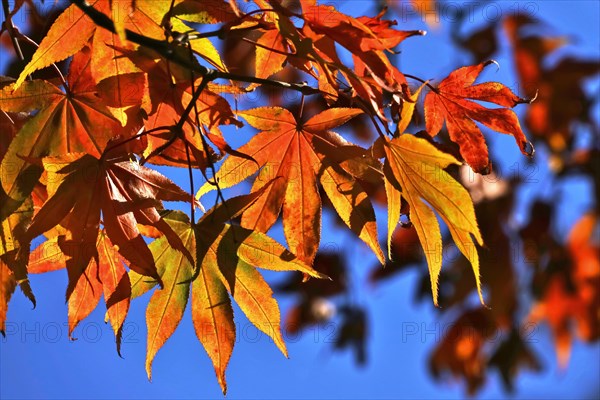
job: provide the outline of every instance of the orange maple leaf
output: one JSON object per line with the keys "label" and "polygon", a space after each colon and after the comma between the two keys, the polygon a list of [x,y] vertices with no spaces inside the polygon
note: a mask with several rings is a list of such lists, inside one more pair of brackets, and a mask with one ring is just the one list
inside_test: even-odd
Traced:
{"label": "orange maple leaf", "polygon": [[[207,212],[196,225],[192,225],[186,215],[180,212],[170,212],[164,218],[196,259],[192,263],[162,237],[149,245],[166,289],[154,292],[147,307],[148,342],[146,361],[146,371],[150,379],[153,360],[160,349],[173,333],[182,319],[191,293],[191,313],[196,334],[212,361],[220,385],[226,393],[225,371],[235,344],[235,327],[230,295],[251,322],[259,329],[271,337],[283,354],[287,357],[287,350],[281,333],[279,308],[270,288],[255,266],[274,271],[300,271],[308,275],[321,278],[325,277],[297,258],[281,245],[263,233],[228,224],[229,220],[238,216],[261,196],[270,185],[252,194],[232,198]],[[152,289],[155,285],[143,283],[133,290],[133,296],[138,296]],[[135,272],[130,272],[134,288],[140,280]],[[195,278],[194,271],[196,262],[199,267]]]}
{"label": "orange maple leaf", "polygon": [[[201,134],[205,135],[223,152],[231,150],[224,140],[218,126],[233,124],[238,126],[242,124],[235,119],[229,103],[225,99],[208,88],[204,88],[195,105],[198,113],[198,122],[189,116],[182,127],[179,138],[173,142],[174,133],[167,128],[178,123],[185,109],[193,98],[192,76],[188,70],[165,60],[157,54],[149,50],[143,49],[136,51],[129,51],[122,49],[123,54],[130,58],[140,70],[146,73],[148,88],[149,106],[145,107],[148,117],[144,124],[146,130],[158,130],[146,136],[148,145],[144,153],[146,157],[159,149],[163,150],[148,160],[154,164],[176,166],[187,166],[188,162],[187,145],[190,151],[189,160],[193,165],[205,168],[207,164],[205,151]],[[196,126],[196,121],[204,128],[200,134]],[[163,149],[166,144],[170,145]]]}
{"label": "orange maple leaf", "polygon": [[533,148],[531,144],[526,138],[521,128],[516,114],[507,108],[488,109],[472,100],[494,103],[504,107],[514,107],[518,104],[531,102],[529,100],[518,97],[506,86],[497,82],[489,82],[473,85],[485,66],[495,62],[489,61],[473,66],[463,67],[454,71],[440,83],[437,88],[427,94],[424,105],[425,111],[426,130],[432,136],[437,135],[442,128],[445,120],[450,139],[459,145],[461,155],[474,171],[485,174],[490,172],[488,149],[481,131],[473,121],[477,121],[496,131],[514,136],[522,153],[528,156],[533,156]]}
{"label": "orange maple leaf", "polygon": [[[130,263],[131,268],[142,274],[155,278],[160,282],[160,278],[156,270],[155,261],[137,227],[138,223],[154,226],[165,233],[169,238],[172,245],[191,257],[169,231],[169,227],[160,217],[156,208],[162,208],[160,200],[189,201],[191,196],[161,174],[122,157],[117,157],[110,160],[99,160],[88,154],[69,153],[63,156],[47,157],[43,159],[45,169],[48,174],[48,188],[49,198],[35,216],[27,231],[27,236],[32,239],[52,228],[60,223],[66,229],[66,233],[58,237],[58,243],[63,253],[67,258],[66,266],[70,276],[66,299],[70,297],[81,275],[92,259],[97,257],[97,243],[101,216],[107,234],[111,241],[119,247],[119,251]],[[108,152],[113,158],[115,154]]]}
{"label": "orange maple leaf", "polygon": [[15,204],[28,196],[37,182],[42,171],[39,167],[26,161],[31,158],[59,155],[69,152],[85,152],[91,156],[100,157],[110,139],[119,135],[131,133],[120,125],[97,95],[97,89],[91,76],[90,67],[91,61],[89,49],[85,48],[73,58],[67,78],[68,93],[48,81],[40,80],[26,81],[17,90],[13,84],[3,88],[0,94],[0,106],[4,111],[25,112],[37,110],[36,114],[26,122],[16,136],[2,161],[2,187],[8,196]]}
{"label": "orange maple leaf", "polygon": [[[69,337],[71,337],[75,327],[96,308],[102,294],[107,308],[107,318],[110,322],[116,337],[117,352],[120,354],[123,324],[129,309],[131,293],[131,284],[125,267],[124,260],[103,229],[98,236],[96,245],[98,257],[90,259],[88,265],[81,265],[84,269],[75,274],[70,271],[66,271],[77,281],[68,302]],[[59,237],[53,237],[40,245],[31,253],[27,269],[29,273],[36,274],[59,270],[67,267],[67,259],[61,247],[63,240]]]}
{"label": "orange maple leaf", "polygon": [[[230,187],[242,181],[263,167],[253,185],[253,192],[275,177],[283,177],[274,182],[264,195],[245,212],[242,218],[242,226],[267,232],[276,221],[279,214],[283,210],[283,226],[290,249],[302,260],[311,263],[315,256],[320,240],[321,212],[322,207],[318,189],[319,182],[341,218],[375,253],[383,265],[384,258],[378,242],[374,211],[366,193],[352,175],[352,167],[338,162],[343,154],[355,155],[353,151],[362,151],[366,158],[366,151],[351,145],[330,130],[346,122],[363,111],[357,109],[343,108],[330,108],[301,124],[288,110],[277,107],[265,107],[238,112],[251,126],[263,130],[238,150],[257,161],[231,156],[224,162],[216,177],[221,188]],[[207,184],[199,190],[198,197],[213,189],[212,185]]]}

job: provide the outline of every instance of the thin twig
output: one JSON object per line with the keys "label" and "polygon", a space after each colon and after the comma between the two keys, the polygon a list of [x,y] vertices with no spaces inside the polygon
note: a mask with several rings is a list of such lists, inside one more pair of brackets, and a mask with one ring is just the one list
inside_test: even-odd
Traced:
{"label": "thin twig", "polygon": [[192,84],[192,100],[188,104],[186,108],[180,118],[176,126],[180,129],[182,129],[185,122],[189,116],[196,106],[196,102],[197,102],[204,89],[205,89],[209,82],[215,79],[214,73],[210,72],[203,76],[200,84],[199,84],[198,88],[194,89]]}
{"label": "thin twig", "polygon": [[186,140],[184,142],[185,148],[188,167],[189,180],[190,184],[191,205],[190,216],[192,225],[195,224],[195,197],[194,193],[195,191],[194,187],[193,172],[192,168],[190,155],[189,150],[189,145]]}
{"label": "thin twig", "polygon": [[[63,74],[55,62],[49,65],[53,68],[61,82],[61,84],[64,88],[67,93],[69,93],[70,89],[66,80]],[[14,31],[18,39],[24,40],[39,49],[39,44],[29,37],[18,30],[18,28],[14,27]]]}
{"label": "thin twig", "polygon": [[[218,194],[218,199],[224,199],[220,188],[216,179],[216,169],[213,161],[210,156],[209,145],[206,140],[202,131],[202,125],[200,119],[200,114],[197,108],[197,102],[194,102],[193,104],[195,116],[195,120],[199,135],[200,135],[203,148],[207,161],[209,167],[213,175],[213,182],[208,177],[204,176],[207,182],[212,185],[216,187]],[[203,90],[205,86],[200,85],[197,89],[194,88],[193,83],[195,79],[193,71],[190,71],[192,84],[192,96],[195,97],[195,90]],[[189,57],[193,59],[193,54],[191,46],[188,42],[188,47]]]}
{"label": "thin twig", "polygon": [[196,40],[213,37],[222,38],[225,34],[236,33],[242,33],[253,30],[257,29],[261,25],[257,23],[256,25],[250,26],[245,27],[237,29],[224,29],[228,27],[228,24],[217,30],[207,32],[197,33],[192,33],[187,35],[188,40]]}
{"label": "thin twig", "polygon": [[[321,93],[319,89],[315,88],[303,83],[301,84],[280,81],[230,73],[209,68],[199,64],[193,63],[177,54],[174,50],[174,45],[164,40],[159,40],[125,29],[126,39],[132,42],[151,49],[155,51],[167,59],[185,67],[199,74],[203,77],[210,76],[210,80],[220,79],[224,79],[242,82],[254,83],[298,91],[307,95],[312,95]],[[116,33],[113,21],[103,13],[97,10],[84,0],[69,0],[78,7],[97,25],[114,33]]]}
{"label": "thin twig", "polygon": [[[148,162],[148,160],[160,154],[173,144],[178,138],[185,142],[185,139],[183,131],[183,127],[191,112],[194,108],[197,101],[200,95],[210,80],[215,79],[210,75],[214,75],[211,72],[202,78],[202,81],[194,93],[190,102],[180,117],[176,125],[167,129],[173,134],[166,142],[151,152],[148,156],[141,160],[140,164],[143,165]],[[194,91],[193,86],[192,87],[192,91]]]}
{"label": "thin twig", "polygon": [[408,78],[416,80],[422,83],[426,84],[427,87],[436,93],[439,93],[438,89],[429,84],[429,80],[423,80],[423,79],[413,75],[404,73],[404,76]]}
{"label": "thin twig", "polygon": [[12,17],[10,11],[8,0],[2,0],[3,10],[5,17],[4,23],[3,24],[7,31],[10,37],[15,52],[21,61],[24,61],[24,56],[21,49],[15,34],[15,27],[12,21]]}
{"label": "thin twig", "polygon": [[247,13],[242,16],[237,18],[237,20],[227,23],[217,30],[199,33],[188,35],[188,40],[194,40],[212,37],[217,37],[222,39],[225,34],[232,32],[242,32],[256,29],[261,25],[259,20],[256,20],[257,24],[254,26],[250,26],[233,30],[229,27],[235,22],[235,24],[240,24],[246,19],[258,13],[265,12],[277,12],[273,9],[256,9],[258,10],[253,10]]}
{"label": "thin twig", "polygon": [[259,47],[267,50],[273,53],[288,56],[288,57],[293,56],[297,56],[297,54],[279,50],[270,47],[257,42],[247,38],[244,37],[240,39],[257,47]]}
{"label": "thin twig", "polygon": [[161,126],[149,130],[145,130],[134,135],[124,140],[107,147],[104,151],[101,157],[101,160],[104,159],[104,156],[114,149],[132,141],[138,139],[156,131],[164,130],[167,131],[171,128],[168,126]]}
{"label": "thin twig", "polygon": [[305,102],[305,97],[306,96],[302,95],[300,104],[299,115],[299,120],[301,120],[303,115],[304,108]]}

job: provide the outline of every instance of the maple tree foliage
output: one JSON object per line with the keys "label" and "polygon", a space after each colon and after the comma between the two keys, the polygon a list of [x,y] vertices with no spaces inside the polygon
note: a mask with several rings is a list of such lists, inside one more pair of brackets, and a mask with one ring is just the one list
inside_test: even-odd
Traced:
{"label": "maple tree foliage", "polygon": [[[32,17],[28,34],[11,19],[23,8],[37,9],[32,1],[4,2],[2,37],[20,59],[0,81],[0,203],[0,330],[3,334],[8,305],[17,285],[35,306],[35,295],[28,276],[66,268],[69,336],[103,299],[120,355],[122,330],[131,302],[148,292],[146,372],[151,379],[154,357],[175,331],[190,306],[194,330],[212,362],[223,393],[227,390],[225,373],[236,339],[232,302],[287,355],[278,303],[259,269],[296,272],[287,282],[275,287],[276,293],[299,293],[301,299],[283,320],[290,333],[333,317],[331,299],[348,292],[346,261],[338,254],[320,251],[323,213],[330,209],[379,261],[369,278],[374,285],[413,265],[425,265],[420,295],[430,294],[434,305],[461,309],[454,326],[433,352],[429,363],[434,378],[449,373],[464,378],[471,394],[485,382],[486,368],[498,368],[508,390],[519,366],[539,370],[541,365],[517,328],[520,304],[515,267],[509,256],[511,240],[503,230],[519,183],[481,178],[496,176],[485,137],[490,130],[515,137],[516,151],[533,158],[534,148],[527,135],[549,149],[555,172],[567,175],[575,170],[593,174],[598,148],[577,149],[570,125],[576,120],[595,128],[581,80],[598,72],[598,61],[564,59],[550,70],[543,59],[563,42],[559,39],[524,35],[525,27],[541,23],[525,16],[512,16],[466,36],[453,32],[454,42],[473,55],[473,64],[458,67],[439,80],[425,80],[400,70],[393,56],[403,40],[422,40],[423,30],[405,30],[383,10],[373,16],[354,17],[316,1],[254,0],[250,12],[246,2],[218,0],[72,0],[43,32]],[[598,321],[600,265],[593,236],[599,220],[596,211],[589,211],[570,231],[566,245],[548,234],[552,207],[537,203],[528,226],[518,232],[523,240],[536,242],[532,284],[538,293],[527,317],[529,321],[547,320],[555,336],[559,362],[566,365],[574,329],[584,341],[599,339]],[[354,347],[358,364],[366,362],[367,311],[351,303],[339,307],[341,326],[335,348]],[[523,98],[503,83],[487,81],[500,27],[505,29],[514,51],[517,74],[527,86]],[[277,95],[260,107],[238,109],[238,98],[268,89]],[[158,170],[158,166],[176,167],[189,177],[189,188],[182,188]],[[253,134],[243,146],[232,146],[222,131],[232,126]],[[484,343],[498,331],[511,333],[491,354]],[[252,183],[248,194],[230,198],[224,191],[243,182]],[[451,241],[462,256],[450,263],[444,262],[443,249]],[[280,218],[287,247],[267,235]],[[299,93],[300,101],[290,105],[280,95],[287,92]],[[387,224],[376,220],[376,209],[387,207]],[[480,307],[461,307],[476,292]],[[217,203],[206,211],[203,206],[212,192]],[[565,96],[580,107],[563,108]],[[514,109],[524,108],[523,128]],[[176,210],[172,202],[183,202],[189,211]],[[465,179],[464,171],[475,172],[477,181]],[[431,7],[434,2],[412,2],[419,7]],[[386,238],[383,252],[379,232]]]}

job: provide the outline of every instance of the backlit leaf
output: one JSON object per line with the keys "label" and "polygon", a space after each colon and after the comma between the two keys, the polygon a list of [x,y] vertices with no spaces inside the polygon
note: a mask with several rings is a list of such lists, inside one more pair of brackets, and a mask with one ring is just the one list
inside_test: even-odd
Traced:
{"label": "backlit leaf", "polygon": [[67,79],[70,93],[65,93],[58,87],[46,81],[27,81],[17,89],[12,85],[3,88],[0,97],[0,106],[3,110],[16,112],[38,110],[34,117],[28,120],[11,143],[1,166],[2,186],[6,194],[16,202],[22,201],[30,194],[42,171],[38,166],[25,161],[22,157],[30,158],[60,155],[72,152],[84,152],[95,157],[100,157],[110,139],[125,132],[97,95],[97,91],[90,74],[90,56],[88,50],[82,50],[72,61]]}
{"label": "backlit leaf", "polygon": [[[472,66],[464,67],[454,71],[440,83],[436,90],[429,92],[425,99],[425,115],[427,132],[432,136],[437,135],[442,128],[445,121],[451,140],[459,145],[462,157],[476,172],[485,173],[490,171],[487,146],[480,130],[473,121],[477,121],[491,129],[503,133],[513,135],[522,153],[532,157],[533,149],[523,133],[515,113],[508,108],[514,108],[518,104],[530,102],[517,96],[506,86],[497,82],[489,82],[473,85],[485,66],[493,62],[487,62]],[[488,102],[496,104],[506,108],[488,109],[472,100]]]}
{"label": "backlit leaf", "polygon": [[[471,262],[477,282],[478,291],[481,299],[481,290],[479,280],[479,267],[478,256],[471,235],[475,238],[479,245],[483,243],[476,220],[473,205],[467,190],[443,170],[451,164],[460,164],[455,158],[438,150],[426,140],[406,134],[386,142],[384,146],[386,155],[386,190],[391,193],[389,207],[398,207],[398,192],[406,200],[410,207],[410,219],[416,230],[424,250],[429,268],[434,303],[437,305],[438,289],[438,281],[442,263],[442,240],[439,225],[433,210],[437,212],[448,226],[459,249]],[[398,215],[398,210],[392,209],[389,214],[394,220]],[[387,232],[389,237],[392,232]],[[392,226],[391,220],[388,226]]]}
{"label": "backlit leaf", "polygon": [[[341,125],[363,111],[357,109],[335,108],[326,110],[302,124],[286,109],[275,107],[267,107],[238,112],[251,126],[263,130],[237,151],[246,154],[257,162],[230,155],[216,175],[221,188],[232,186],[244,180],[262,167],[251,191],[256,191],[272,178],[278,177],[266,191],[266,195],[260,198],[243,213],[242,226],[265,232],[274,224],[278,216],[282,212],[285,235],[292,252],[307,263],[313,261],[320,240],[321,202],[317,188],[319,180],[342,219],[357,235],[369,245],[383,264],[383,255],[378,243],[375,217],[370,201],[356,180],[352,179],[339,161],[345,151],[361,148],[351,145],[329,130]],[[197,197],[213,189],[212,185],[206,184],[198,191]],[[356,204],[356,210],[350,210]]]}

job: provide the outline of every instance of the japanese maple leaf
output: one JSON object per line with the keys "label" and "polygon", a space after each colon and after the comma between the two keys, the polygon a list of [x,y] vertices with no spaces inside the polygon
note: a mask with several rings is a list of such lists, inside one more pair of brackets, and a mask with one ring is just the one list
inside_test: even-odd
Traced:
{"label": "japanese maple leaf", "polygon": [[119,51],[117,46],[134,47],[130,42],[123,43],[117,36],[104,29],[96,29],[88,44],[92,50],[91,59],[91,71],[92,77],[96,83],[99,94],[114,117],[119,120],[122,126],[131,125],[142,125],[140,109],[146,105],[147,99],[147,83],[144,75],[136,65]]}
{"label": "japanese maple leaf", "polygon": [[[221,188],[226,188],[241,182],[262,167],[251,190],[256,191],[273,178],[280,177],[267,189],[267,193],[246,210],[242,217],[242,226],[264,232],[270,230],[282,209],[284,232],[291,250],[301,259],[310,264],[314,258],[320,241],[322,207],[317,185],[320,183],[341,218],[374,252],[382,263],[384,258],[378,243],[374,211],[367,195],[352,175],[343,169],[339,160],[345,154],[352,154],[352,150],[365,151],[349,144],[337,134],[329,131],[361,113],[359,109],[341,108],[328,109],[304,122],[298,122],[288,110],[277,107],[263,107],[237,113],[247,120],[249,124],[262,131],[236,151],[246,154],[254,160],[231,156],[224,161],[216,176]],[[215,187],[207,183],[199,190],[198,197]]]}
{"label": "japanese maple leaf", "polygon": [[[77,5],[72,4],[58,17],[40,44],[29,63],[24,68],[16,83],[17,88],[35,71],[67,58],[81,50],[87,43],[89,39],[93,37],[93,45],[94,53],[95,76],[107,77],[118,71],[119,61],[110,55],[110,48],[103,48],[113,43],[117,36],[110,34],[109,38],[104,33],[94,34],[105,29],[97,26]],[[112,2],[108,0],[93,0],[88,3],[101,12],[113,17],[116,22],[117,31],[123,36],[123,29],[128,29],[136,33],[151,37],[158,40],[165,40],[165,31],[163,27],[163,19],[171,7],[171,2],[165,1],[143,0],[136,0],[134,10],[128,2]],[[217,68],[225,69],[218,52],[210,40],[206,38],[200,38],[190,42],[194,51]],[[171,18],[173,32],[187,32],[191,29],[181,21],[175,18]],[[108,64],[102,64],[101,60],[108,61]],[[172,4],[176,5],[182,1],[177,1]]]}
{"label": "japanese maple leaf", "polygon": [[[355,64],[355,69],[361,77],[368,75],[360,71],[368,71],[369,75],[375,80],[376,84],[391,92],[400,91],[400,85],[406,82],[403,74],[391,64],[384,51],[392,49],[407,38],[416,35],[423,35],[424,31],[401,31],[391,28],[397,23],[387,20],[381,20],[380,16],[373,18],[364,16],[356,18],[341,13],[332,6],[318,5],[311,1],[302,1],[303,17],[306,23],[315,33],[327,36],[344,47],[352,53]],[[361,90],[359,85],[352,83],[356,90]]]}
{"label": "japanese maple leaf", "polygon": [[27,271],[26,267],[30,242],[25,235],[25,231],[33,215],[33,208],[31,200],[26,200],[15,212],[3,220],[0,224],[0,333],[4,335],[6,315],[8,308],[8,304],[15,289],[18,284],[26,296],[32,303],[35,307],[36,302],[27,277]]}
{"label": "japanese maple leaf", "polygon": [[[157,128],[173,126],[179,122],[181,116],[193,97],[192,80],[189,70],[169,63],[153,51],[144,49],[136,51],[122,51],[147,75],[149,100],[150,104],[146,108],[148,118],[143,125],[149,130]],[[218,126],[231,124],[242,125],[235,118],[229,104],[225,99],[208,88],[204,88],[194,108],[198,111],[198,122],[206,128],[204,133],[222,152],[229,151],[229,147],[224,140]],[[186,149],[186,143],[189,148],[189,156],[192,164],[204,167],[207,165],[201,134],[195,126],[195,111],[182,126],[182,138],[174,141],[165,149],[155,156],[151,157],[149,161],[155,164],[178,166],[188,165],[188,153]],[[172,139],[173,133],[167,129],[147,135],[148,145],[143,155],[148,156]],[[197,85],[195,78],[193,83]]]}
{"label": "japanese maple leaf", "polygon": [[177,18],[187,21],[202,24],[215,24],[225,22],[230,22],[236,19],[236,15],[234,11],[235,4],[230,4],[224,0],[205,0],[201,1],[191,0],[184,0],[176,4],[173,9],[173,15],[177,16]]}
{"label": "japanese maple leaf", "polygon": [[[600,64],[597,59],[565,57],[558,61],[548,62],[558,49],[572,41],[564,36],[535,35],[534,32],[544,32],[549,27],[539,20],[521,15],[504,18],[504,27],[511,42],[515,65],[521,84],[527,96],[537,95],[536,100],[527,110],[525,124],[531,134],[545,141],[554,153],[559,154],[572,147],[574,142],[572,138],[573,132],[572,126],[573,122],[588,124],[594,130],[597,124],[592,117],[591,107],[594,103],[593,96],[586,91],[584,81],[591,76],[596,76],[600,70]],[[557,156],[558,164],[563,162]]]}
{"label": "japanese maple leaf", "polygon": [[[295,45],[297,53],[305,52],[307,60],[314,60],[308,62],[300,58],[292,57],[287,60],[295,67],[309,74],[317,79],[319,88],[329,104],[333,103],[339,98],[340,81],[339,74],[341,73],[355,90],[357,95],[368,101],[372,102],[374,109],[378,110],[383,106],[381,101],[381,87],[376,88],[363,81],[352,69],[345,66],[338,57],[335,41],[328,36],[315,32],[309,24],[305,24],[299,33],[290,38],[296,38]],[[309,45],[305,45],[306,41]]]}
{"label": "japanese maple leaf", "polygon": [[116,136],[130,134],[130,129],[125,130],[112,115],[98,96],[96,87],[90,74],[90,50],[84,49],[73,58],[67,78],[68,91],[64,91],[50,82],[42,80],[25,81],[17,90],[15,85],[10,85],[3,88],[0,94],[0,106],[4,111],[21,112],[29,112],[37,110],[36,114],[25,123],[11,143],[1,165],[1,181],[3,190],[16,206],[30,194],[41,173],[40,167],[24,160],[39,157],[59,155],[69,152],[86,152],[91,156],[100,157],[110,139]]}
{"label": "japanese maple leaf", "polygon": [[547,322],[552,332],[557,358],[558,365],[564,369],[568,364],[570,356],[573,337],[572,326],[572,320],[578,317],[583,307],[580,306],[578,296],[569,288],[570,283],[566,277],[561,274],[553,273],[547,280],[546,286],[543,292],[542,298],[536,302],[530,311],[527,322],[534,323],[538,323],[545,319]]}
{"label": "japanese maple leaf", "polygon": [[391,28],[398,23],[394,21],[382,20],[380,15],[374,18],[365,16],[355,18],[340,12],[330,5],[318,5],[313,1],[301,1],[304,19],[315,31],[330,37],[354,53],[360,54],[364,52],[390,50],[412,35],[424,33],[420,31],[401,31]]}
{"label": "japanese maple leaf", "polygon": [[[124,125],[133,121],[139,122],[139,107],[145,91],[143,77],[138,67],[116,49],[121,47],[134,51],[138,46],[124,40],[125,29],[160,40],[164,40],[163,18],[170,8],[170,2],[119,0],[121,1],[97,0],[89,3],[98,10],[112,17],[118,35],[98,26],[82,11],[74,4],[69,7],[57,18],[17,81],[15,87],[19,87],[28,75],[55,62],[63,60],[78,52],[89,43],[91,50],[91,76],[98,86],[98,92],[107,105],[110,112]],[[217,51],[208,38],[201,38],[191,43],[192,50],[220,69],[226,70]],[[186,32],[190,30],[183,22],[177,19],[172,19],[173,29],[180,32]]]}
{"label": "japanese maple leaf", "polygon": [[[509,329],[512,325],[513,315],[518,305],[518,278],[516,272],[515,261],[511,254],[511,241],[503,227],[506,223],[505,219],[513,203],[513,193],[507,192],[504,196],[494,199],[478,202],[475,206],[476,217],[483,237],[488,245],[493,242],[493,251],[483,248],[478,251],[480,258],[480,275],[485,277],[486,291],[487,295],[486,304],[490,309],[491,315],[500,329]],[[458,257],[447,264],[449,268],[445,269],[446,274],[444,289],[440,291],[440,301],[448,308],[464,304],[477,288],[477,282],[469,273],[469,259]],[[472,176],[470,172],[468,177],[463,176],[463,183],[471,180]],[[496,183],[501,185],[502,181],[498,179]],[[475,191],[470,187],[472,196]],[[445,246],[451,244],[449,239]]]}
{"label": "japanese maple leaf", "polygon": [[526,341],[521,335],[518,328],[513,327],[508,338],[499,345],[494,353],[490,358],[488,362],[488,366],[497,368],[501,375],[505,389],[510,393],[514,393],[514,380],[521,369],[525,369],[538,372],[542,371],[542,364]]}
{"label": "japanese maple leaf", "polygon": [[384,168],[386,193],[388,200],[388,251],[391,252],[391,236],[400,218],[401,202],[402,197],[410,207],[409,216],[422,245],[429,268],[434,305],[438,305],[438,280],[442,265],[442,240],[440,228],[434,210],[438,213],[449,229],[453,239],[459,249],[471,263],[477,283],[477,290],[483,304],[479,275],[479,259],[471,234],[481,246],[483,242],[477,223],[472,201],[467,190],[443,169],[452,164],[461,164],[452,156],[442,152],[428,141],[409,134],[404,134],[383,143],[386,158]]}
{"label": "japanese maple leaf", "polygon": [[[74,276],[76,283],[72,293],[67,302],[68,310],[69,336],[71,338],[75,327],[96,308],[103,293],[107,310],[106,319],[110,321],[116,337],[117,352],[120,354],[123,324],[129,308],[131,293],[131,284],[124,264],[124,260],[103,229],[98,236],[96,247],[98,257],[92,258],[78,276]],[[29,263],[27,267],[29,273],[43,273],[58,270],[67,267],[67,258],[63,252],[61,245],[62,240],[59,236],[44,242],[31,253]]]}
{"label": "japanese maple leaf", "polygon": [[[158,214],[157,208],[161,208],[160,200],[179,201],[190,201],[190,196],[167,178],[155,171],[142,166],[126,157],[107,159],[103,158],[99,160],[89,154],[69,153],[62,156],[43,158],[44,167],[48,174],[48,199],[36,215],[27,231],[28,237],[32,239],[60,223],[66,230],[65,235],[59,236],[58,243],[63,253],[67,257],[66,266],[70,277],[67,292],[67,300],[71,295],[80,276],[92,258],[96,258],[98,252],[96,246],[102,214],[102,223],[111,242],[118,246],[120,254],[129,262],[132,269],[144,275],[160,280],[153,257],[137,227],[138,223],[152,225],[167,234],[170,243],[191,258],[190,254],[177,242],[177,238]],[[115,157],[114,152],[108,152],[106,158]]]}
{"label": "japanese maple leaf", "polygon": [[[1,189],[0,191],[0,201],[2,205],[0,209],[0,327],[0,333],[4,335],[6,315],[10,299],[17,285],[21,287],[22,291],[35,306],[35,300],[27,276],[26,265],[30,244],[23,235],[33,215],[33,204],[31,200],[26,200],[13,212],[15,207]],[[0,138],[0,162],[4,157],[10,143],[15,135],[18,128],[22,125],[24,119],[21,115],[1,111],[0,116],[0,127],[2,131]]]}
{"label": "japanese maple leaf", "polygon": [[[490,61],[476,65],[459,68],[453,72],[441,82],[437,88],[427,94],[424,102],[426,129],[430,136],[436,136],[442,128],[445,120],[450,139],[459,145],[461,157],[476,171],[485,174],[490,172],[488,150],[482,133],[474,121],[479,122],[491,129],[503,133],[513,135],[522,153],[528,156],[533,156],[533,148],[526,138],[520,126],[519,120],[514,112],[508,108],[513,108],[518,104],[531,102],[517,96],[506,86],[497,82],[489,82],[473,85],[485,66],[495,62]],[[507,108],[489,109],[472,100],[494,103]]]}
{"label": "japanese maple leaf", "polygon": [[486,342],[490,340],[496,331],[496,326],[486,309],[480,308],[464,311],[445,333],[444,337],[439,341],[429,359],[430,371],[437,380],[449,373],[454,377],[461,377],[467,382],[469,395],[474,395],[486,381],[486,356],[484,351]]}
{"label": "japanese maple leaf", "polygon": [[[146,371],[151,379],[151,368],[155,355],[173,333],[181,321],[191,293],[192,319],[197,336],[212,361],[221,387],[226,392],[225,371],[235,343],[235,327],[230,295],[248,318],[256,327],[271,337],[279,349],[287,356],[287,351],[281,334],[279,308],[268,285],[254,266],[275,271],[299,271],[314,277],[324,277],[302,262],[277,242],[262,233],[225,223],[239,214],[263,194],[263,190],[255,193],[230,199],[226,202],[208,211],[196,225],[192,226],[187,216],[180,212],[171,212],[164,218],[195,257],[199,268],[194,278],[195,265],[170,246],[163,236],[149,245],[156,259],[157,267],[165,286],[163,290],[155,291],[150,300],[146,314],[148,333]],[[132,272],[135,297],[151,289],[154,285],[145,283],[138,284],[140,276]]]}
{"label": "japanese maple leaf", "polygon": [[[382,89],[394,93],[399,93],[405,80],[403,74],[392,65],[384,51],[391,49],[408,37],[425,33],[421,31],[400,32],[392,28],[395,22],[381,19],[381,14],[374,18],[364,16],[355,18],[339,12],[333,6],[317,5],[315,1],[302,1],[302,17],[305,23],[301,30],[297,29],[288,17],[294,13],[277,2],[268,2],[277,12],[277,27],[280,33],[292,47],[296,57],[291,57],[287,60],[297,68],[315,77],[319,82],[319,89],[326,93],[327,100],[331,103],[337,98],[338,85],[336,76],[339,72],[352,87],[357,95],[373,107],[373,109],[384,119]],[[340,62],[337,55],[336,44],[343,46],[352,54],[354,65],[353,69]]]}
{"label": "japanese maple leaf", "polygon": [[535,303],[530,312],[529,321],[536,323],[542,320],[546,320],[553,334],[559,367],[566,368],[569,360],[574,332],[581,340],[592,342],[600,338],[600,317],[598,313],[600,305],[600,260],[597,239],[598,216],[593,213],[586,213],[573,226],[567,238],[567,247],[572,260],[572,264],[554,263],[566,269],[566,271],[556,271],[550,274],[543,288],[541,298]]}
{"label": "japanese maple leaf", "polygon": [[281,70],[287,58],[288,47],[284,38],[278,29],[272,29],[270,30],[266,30],[257,41],[256,51],[255,72],[255,76],[259,78],[267,78]]}
{"label": "japanese maple leaf", "polygon": [[350,305],[346,305],[339,308],[341,319],[339,330],[334,340],[333,348],[337,350],[343,350],[348,348],[354,352],[355,363],[358,365],[364,365],[367,361],[366,345],[368,336],[368,317],[366,309],[360,306]]}

